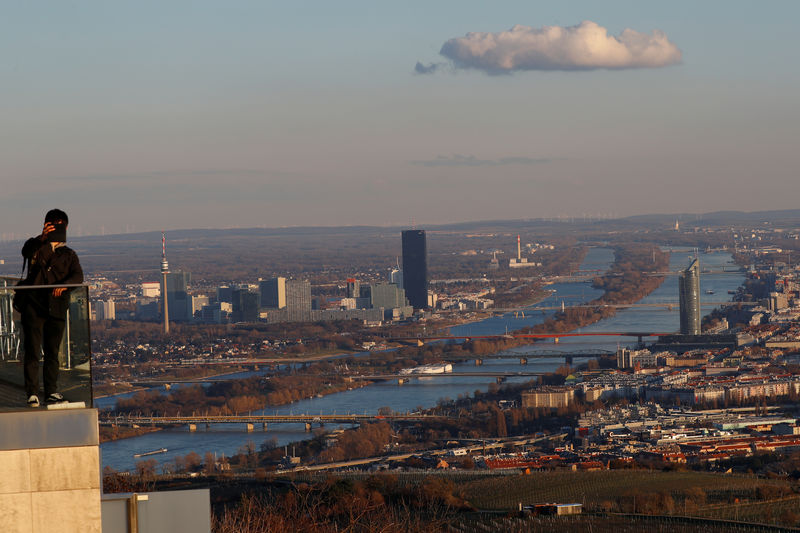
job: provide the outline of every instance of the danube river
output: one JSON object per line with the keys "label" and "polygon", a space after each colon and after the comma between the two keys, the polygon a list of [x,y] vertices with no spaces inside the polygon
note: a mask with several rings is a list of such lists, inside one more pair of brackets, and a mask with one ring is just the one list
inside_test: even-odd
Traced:
{"label": "danube river", "polygon": [[[273,441],[280,445],[308,438],[302,424],[272,424],[267,431],[247,432],[242,425],[218,424],[207,430],[198,426],[198,432],[190,433],[186,427],[160,431],[133,438],[104,443],[101,447],[103,465],[119,470],[133,469],[136,461],[133,454],[167,447],[169,452],[152,457],[162,462],[169,462],[176,456],[194,451],[202,455],[206,452],[229,455],[235,453],[250,440],[258,447],[265,441]],[[382,406],[401,412],[434,406],[439,400],[486,390],[495,378],[476,376],[414,379],[400,387],[394,382],[381,382],[365,387],[264,410],[263,414],[301,414],[376,413]],[[645,307],[620,310],[615,316],[579,330],[583,332],[602,331],[636,331],[677,332],[679,319],[676,304],[670,309],[668,305],[677,303],[677,275],[667,277],[662,285],[640,302],[664,304],[664,307]],[[525,316],[509,314],[451,328],[452,335],[500,334],[540,323],[552,312],[528,311]],[[563,364],[563,358],[532,359],[525,367],[520,365],[517,357],[486,359],[481,367],[476,367],[472,361],[452,365],[456,372],[484,371],[509,371],[550,372]],[[629,338],[605,337],[598,340],[591,337],[561,338],[559,345],[540,343],[532,347],[521,347],[512,351],[540,350],[549,348],[566,351],[589,349],[615,350],[618,345],[627,345],[637,340]],[[602,293],[586,282],[551,285],[552,295],[537,305],[546,306],[574,305],[594,299]],[[735,290],[743,281],[742,273],[701,274],[701,292],[708,301],[720,302],[731,299],[728,290]],[[610,249],[592,248],[581,265],[582,270],[606,270],[614,260]],[[716,272],[722,271],[724,266],[731,267],[729,253],[713,253],[700,255],[701,267]],[[689,265],[688,251],[673,251],[669,269],[674,272]],[[102,408],[111,404],[114,398],[97,400],[97,406]],[[704,306],[704,311],[709,312],[712,307]],[[705,295],[708,289],[714,295]]]}

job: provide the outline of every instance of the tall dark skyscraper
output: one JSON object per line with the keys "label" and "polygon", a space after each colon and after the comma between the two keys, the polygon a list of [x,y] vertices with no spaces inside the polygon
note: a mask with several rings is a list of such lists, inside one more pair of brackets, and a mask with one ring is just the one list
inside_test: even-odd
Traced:
{"label": "tall dark skyscraper", "polygon": [[260,294],[250,290],[247,286],[243,287],[234,288],[232,292],[232,313],[231,317],[233,322],[255,322],[259,320]]}
{"label": "tall dark skyscraper", "polygon": [[260,280],[259,286],[261,297],[261,306],[266,308],[277,309],[283,309],[287,306],[286,299],[286,278],[282,277],[277,277],[265,280]]}
{"label": "tall dark skyscraper", "polygon": [[427,250],[426,243],[426,235],[424,230],[407,230],[402,232],[402,251],[403,285],[410,304],[416,309],[427,309],[428,299]]}
{"label": "tall dark skyscraper", "polygon": [[680,333],[687,335],[699,335],[701,331],[700,298],[700,269],[698,259],[694,259],[688,268],[681,273],[678,280],[679,292],[680,318]]}

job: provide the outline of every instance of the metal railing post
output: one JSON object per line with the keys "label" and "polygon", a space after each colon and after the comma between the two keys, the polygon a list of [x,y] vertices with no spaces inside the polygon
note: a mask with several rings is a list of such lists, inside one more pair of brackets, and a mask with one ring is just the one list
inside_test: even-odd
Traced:
{"label": "metal railing post", "polygon": [[65,337],[66,343],[65,347],[66,355],[66,369],[71,369],[71,360],[70,337],[70,327],[71,329],[70,320],[70,312],[68,306],[67,311],[66,320]]}

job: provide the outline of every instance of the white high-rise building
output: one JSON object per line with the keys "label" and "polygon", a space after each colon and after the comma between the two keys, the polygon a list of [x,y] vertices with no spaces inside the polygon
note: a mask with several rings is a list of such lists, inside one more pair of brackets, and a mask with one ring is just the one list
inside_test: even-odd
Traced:
{"label": "white high-rise building", "polygon": [[288,321],[309,321],[312,307],[311,299],[311,286],[309,280],[286,280],[285,284],[286,290],[286,301],[287,317]]}
{"label": "white high-rise building", "polygon": [[108,300],[97,300],[95,303],[95,311],[97,320],[116,320],[115,308],[115,304],[114,300],[110,299]]}

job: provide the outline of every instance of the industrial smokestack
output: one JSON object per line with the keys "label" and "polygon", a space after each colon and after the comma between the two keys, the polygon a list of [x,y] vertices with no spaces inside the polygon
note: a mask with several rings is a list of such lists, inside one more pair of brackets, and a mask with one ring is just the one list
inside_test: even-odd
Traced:
{"label": "industrial smokestack", "polygon": [[520,235],[518,235],[517,238],[517,258],[518,262],[521,262],[521,252]]}

